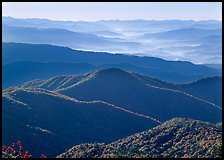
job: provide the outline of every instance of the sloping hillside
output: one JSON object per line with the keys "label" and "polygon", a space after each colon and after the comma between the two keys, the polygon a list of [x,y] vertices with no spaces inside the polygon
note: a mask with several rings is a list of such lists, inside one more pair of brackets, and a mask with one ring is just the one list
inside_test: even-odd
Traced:
{"label": "sloping hillside", "polygon": [[222,77],[220,77],[214,76],[216,77],[211,77],[205,78],[195,81],[191,83],[180,85],[178,85],[179,89],[193,94],[194,95],[202,98],[203,99],[207,99],[207,100],[212,102],[216,104],[217,105],[222,106]]}
{"label": "sloping hillside", "polygon": [[26,146],[23,146],[32,153],[34,157],[40,155],[44,151],[47,157],[52,157],[69,148],[74,144],[94,142],[111,142],[119,138],[150,128],[159,124],[157,121],[143,115],[125,110],[117,106],[101,101],[95,101],[87,102],[79,101],[73,98],[54,92],[38,88],[34,89],[10,88],[3,91],[2,104],[2,134],[3,144],[8,145],[19,140]]}
{"label": "sloping hillside", "polygon": [[222,106],[222,77],[220,77],[216,76],[203,78],[189,83],[179,84],[170,83],[162,80],[149,77],[133,73],[137,78],[146,84],[147,84],[160,87],[163,88],[167,88],[184,91],[185,92],[191,94],[195,96],[209,101],[219,106]]}
{"label": "sloping hillside", "polygon": [[217,157],[221,158],[222,136],[222,127],[218,125],[212,124],[205,122],[190,119],[174,118],[150,130],[139,133],[133,135],[119,140],[109,144],[101,143],[97,143],[91,144],[89,143],[77,145],[73,147],[67,151],[57,156],[57,158],[217,158]]}
{"label": "sloping hillside", "polygon": [[151,85],[147,84],[141,79],[134,74],[123,70],[114,68],[104,69],[94,71],[89,73],[85,75],[79,80],[71,84],[68,77],[55,77],[45,81],[37,85],[32,82],[28,82],[25,87],[38,87],[53,90],[71,97],[81,100],[90,101],[97,100],[101,100],[120,106],[125,109],[142,114],[150,116],[161,121],[165,121],[172,118],[177,117],[181,117],[192,118],[216,123],[221,121],[221,107],[215,105],[211,103],[190,94],[177,90],[166,88],[159,87],[155,85]]}

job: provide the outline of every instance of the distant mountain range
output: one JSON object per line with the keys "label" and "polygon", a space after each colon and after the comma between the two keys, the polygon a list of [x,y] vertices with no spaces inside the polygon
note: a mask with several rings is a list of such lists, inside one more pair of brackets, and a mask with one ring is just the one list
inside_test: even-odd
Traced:
{"label": "distant mountain range", "polygon": [[80,21],[76,22],[70,21],[55,21],[47,19],[40,19],[36,18],[28,19],[23,19],[8,17],[2,17],[3,24],[20,27],[37,27],[38,25],[38,28],[58,28],[71,30],[76,32],[91,31],[95,31],[104,29],[111,29],[104,25],[96,24],[89,22]]}
{"label": "distant mountain range", "polygon": [[78,21],[56,21],[45,19],[31,18],[33,19],[22,19],[9,17],[5,17],[3,16],[2,20],[3,24],[7,24],[12,26],[29,27],[35,27],[37,26],[41,28],[58,28],[69,29],[71,30],[80,32],[91,31],[110,30],[114,30],[118,28],[124,29],[135,30],[139,29],[140,30],[150,30],[154,31],[163,30],[169,30],[181,28],[185,27],[192,27],[202,29],[217,29],[222,27],[222,23],[221,21],[211,20],[205,21],[183,20],[159,20],[161,21],[153,20],[146,20],[142,19],[130,20],[102,20],[94,22]]}
{"label": "distant mountain range", "polygon": [[[3,80],[3,87],[9,86],[10,77],[13,77],[16,73],[20,74],[20,77],[17,82],[10,84],[13,85],[18,85],[18,84],[38,77],[32,76],[32,72],[30,78],[24,78],[23,75],[28,76],[29,68],[32,68],[33,75],[40,75],[39,79],[40,78],[48,78],[51,76],[55,76],[55,74],[74,74],[85,73],[94,69],[112,67],[116,67],[130,71],[137,72],[144,75],[161,79],[167,81],[178,83],[184,83],[192,81],[209,76],[213,76],[217,75],[221,76],[221,69],[210,68],[206,66],[202,65],[196,65],[192,63],[185,61],[166,61],[160,58],[148,57],[131,56],[119,54],[112,54],[101,52],[93,52],[73,50],[65,47],[61,47],[49,45],[44,45],[16,43],[3,43],[3,52],[2,56],[3,60]],[[51,71],[51,72],[42,73],[41,69],[45,69]],[[66,63],[80,63],[78,64],[68,64],[64,65],[60,64],[61,62]],[[32,62],[15,62],[17,61],[34,61]],[[55,62],[47,64],[42,62]],[[80,66],[81,66],[86,69],[81,69]],[[81,63],[89,63],[87,64],[79,64]],[[61,68],[56,66],[61,66]],[[23,80],[19,80],[20,78]]]}
{"label": "distant mountain range", "polygon": [[196,39],[205,37],[210,36],[217,36],[222,34],[222,29],[209,30],[193,28],[182,28],[184,29],[173,30],[164,32],[154,33],[144,34],[146,35],[141,36],[141,38],[148,38],[165,39],[169,39],[186,40],[194,40]]}
{"label": "distant mountain range", "polygon": [[151,57],[157,57],[169,60],[179,60],[190,61],[199,64],[204,63],[221,64],[222,50],[222,22],[212,20],[204,21],[182,20],[162,20],[158,21],[154,20],[145,20],[141,19],[133,20],[103,20],[94,22],[78,21],[56,21],[45,19],[39,19],[35,18],[31,19],[20,19],[9,17],[3,17],[2,20],[2,36],[3,42],[31,43],[40,44],[47,44],[56,45],[73,48],[73,49],[104,52],[119,53],[130,55],[141,55]]}
{"label": "distant mountain range", "polygon": [[217,158],[221,158],[222,153],[221,149],[222,145],[222,128],[221,126],[204,122],[190,119],[174,118],[174,119],[167,121],[160,125],[152,129],[123,138],[109,144],[105,143],[87,143],[74,146],[65,152],[57,156],[57,158],[178,158]]}
{"label": "distant mountain range", "polygon": [[95,50],[111,48],[127,48],[131,49],[132,48],[141,47],[141,44],[136,42],[119,42],[115,41],[114,42],[112,38],[109,39],[105,37],[101,37],[90,33],[83,33],[70,31],[65,29],[55,28],[49,28],[45,29],[18,27],[13,26],[3,25],[2,31],[3,37],[3,42],[12,42],[29,43],[44,44],[48,44],[59,45],[68,47],[73,48],[89,50]]}

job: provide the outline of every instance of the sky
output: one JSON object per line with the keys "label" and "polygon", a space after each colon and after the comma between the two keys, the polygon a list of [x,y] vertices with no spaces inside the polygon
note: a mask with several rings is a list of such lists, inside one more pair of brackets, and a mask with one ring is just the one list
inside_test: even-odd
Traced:
{"label": "sky", "polygon": [[94,21],[101,20],[118,19],[122,20],[139,19],[148,19],[161,20],[170,19],[193,20],[222,20],[222,2],[2,2],[2,16],[10,16],[16,18],[40,18],[56,20],[71,21]]}

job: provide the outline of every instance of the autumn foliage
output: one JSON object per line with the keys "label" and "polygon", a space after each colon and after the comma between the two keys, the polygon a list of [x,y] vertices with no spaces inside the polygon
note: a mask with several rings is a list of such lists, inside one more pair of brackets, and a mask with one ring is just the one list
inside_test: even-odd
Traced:
{"label": "autumn foliage", "polygon": [[[20,141],[15,142],[17,143],[12,143],[12,145],[11,146],[7,146],[3,145],[2,148],[2,158],[32,158],[32,153],[31,155],[28,151],[24,151],[24,150],[23,146],[22,146]],[[46,158],[46,157],[43,153],[40,158]]]}

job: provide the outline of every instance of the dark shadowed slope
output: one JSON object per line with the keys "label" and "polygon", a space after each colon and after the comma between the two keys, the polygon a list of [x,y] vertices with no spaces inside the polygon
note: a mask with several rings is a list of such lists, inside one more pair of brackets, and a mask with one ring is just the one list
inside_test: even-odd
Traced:
{"label": "dark shadowed slope", "polygon": [[98,142],[111,142],[117,139],[152,127],[160,123],[143,115],[125,110],[117,106],[101,101],[95,101],[87,102],[79,101],[73,98],[54,92],[38,88],[34,89],[9,88],[3,91],[3,106],[2,111],[3,119],[2,126],[3,132],[2,143],[8,145],[15,141],[20,140],[25,146],[23,146],[35,156],[39,156],[41,153],[45,152],[48,157],[55,156],[75,144],[91,142],[91,143]]}
{"label": "dark shadowed slope", "polygon": [[162,87],[158,87],[158,85],[147,84],[135,74],[118,69],[114,68],[108,69],[103,69],[92,72],[87,74],[80,78],[80,80],[76,81],[72,84],[68,77],[64,76],[60,77],[54,77],[50,79],[40,83],[35,84],[33,81],[26,83],[25,87],[37,87],[54,90],[60,93],[82,100],[90,101],[93,100],[102,100],[117,105],[134,112],[140,113],[145,115],[149,115],[158,120],[163,121],[170,119],[174,117],[185,117],[197,119],[212,122],[217,122],[221,120],[221,107],[217,106],[216,105],[199,98],[188,93],[172,89]]}
{"label": "dark shadowed slope", "polygon": [[210,77],[202,79],[201,79],[191,83],[180,85],[178,85],[179,88],[184,91],[190,93],[203,99],[207,99],[207,100],[212,102],[216,104],[217,105],[222,106],[222,77]]}
{"label": "dark shadowed slope", "polygon": [[139,133],[133,135],[119,140],[109,144],[102,143],[98,143],[90,144],[91,143],[77,145],[73,147],[67,151],[56,157],[61,158],[203,158],[221,158],[222,136],[222,128],[221,126],[204,122],[190,119],[174,118],[150,130]]}

